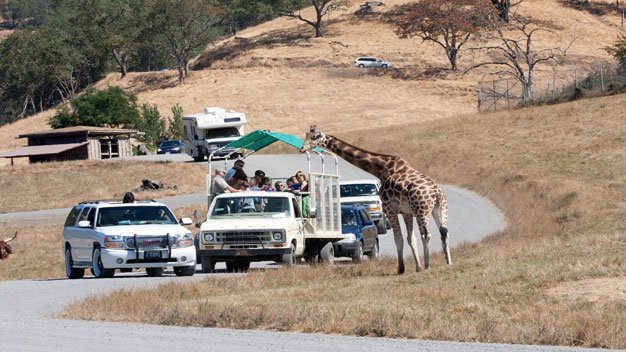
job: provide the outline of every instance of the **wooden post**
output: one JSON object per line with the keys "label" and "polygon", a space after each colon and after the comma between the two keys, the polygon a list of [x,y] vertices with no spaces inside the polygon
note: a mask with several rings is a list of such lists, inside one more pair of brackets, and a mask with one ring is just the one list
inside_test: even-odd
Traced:
{"label": "wooden post", "polygon": [[496,111],[497,98],[496,96],[495,79],[492,83],[493,105],[494,111]]}
{"label": "wooden post", "polygon": [[601,92],[604,92],[604,78],[603,65],[601,65],[600,68],[601,84]]}
{"label": "wooden post", "polygon": [[478,93],[477,91],[478,98],[477,96],[478,111],[481,112],[481,98],[482,92],[481,83],[479,80],[478,85]]}
{"label": "wooden post", "polygon": [[506,108],[509,109],[509,80],[507,77],[506,84],[506,92],[503,94],[506,94]]}

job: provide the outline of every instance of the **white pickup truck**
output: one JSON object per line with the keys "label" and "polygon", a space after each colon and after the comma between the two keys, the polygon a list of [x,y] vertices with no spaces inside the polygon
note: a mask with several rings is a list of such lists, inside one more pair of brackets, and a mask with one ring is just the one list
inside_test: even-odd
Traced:
{"label": "white pickup truck", "polygon": [[[206,220],[200,227],[198,250],[203,272],[213,272],[216,262],[225,261],[228,271],[247,270],[253,261],[274,261],[290,266],[303,258],[309,262],[317,261],[332,264],[334,260],[333,242],[343,239],[340,226],[340,213],[338,205],[327,207],[320,213],[312,206],[309,212],[309,217],[303,217],[300,197],[288,192],[257,192],[251,191],[222,194],[214,198]],[[325,203],[330,204],[328,198]]]}

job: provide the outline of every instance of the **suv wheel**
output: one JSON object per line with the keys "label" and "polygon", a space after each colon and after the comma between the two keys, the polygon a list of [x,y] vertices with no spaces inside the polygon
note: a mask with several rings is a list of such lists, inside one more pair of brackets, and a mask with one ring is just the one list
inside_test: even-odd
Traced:
{"label": "suv wheel", "polygon": [[195,273],[195,265],[191,266],[177,267],[172,268],[176,276],[193,276]]}
{"label": "suv wheel", "polygon": [[380,219],[376,224],[377,234],[381,235],[382,234],[386,234],[387,232],[387,228],[384,219]]}
{"label": "suv wheel", "polygon": [[359,69],[360,68],[364,68],[364,64],[358,64]]}
{"label": "suv wheel", "polygon": [[157,277],[162,276],[163,272],[164,272],[164,268],[160,267],[154,267],[150,268],[146,268],[146,272],[149,277]]}
{"label": "suv wheel", "polygon": [[368,256],[369,260],[378,260],[380,259],[379,244],[378,238],[375,243],[374,247],[370,253],[368,253]]}
{"label": "suv wheel", "polygon": [[65,252],[65,260],[66,274],[69,279],[74,279],[83,278],[84,276],[84,268],[74,268],[73,265],[73,260],[71,254],[71,249],[68,247]]}
{"label": "suv wheel", "polygon": [[110,278],[114,276],[115,269],[110,269],[104,268],[101,258],[101,249],[98,247],[96,247],[93,252],[92,259],[92,267],[91,271],[96,278]]}
{"label": "suv wheel", "polygon": [[387,64],[383,64],[382,67],[384,69],[388,68],[388,65]]}

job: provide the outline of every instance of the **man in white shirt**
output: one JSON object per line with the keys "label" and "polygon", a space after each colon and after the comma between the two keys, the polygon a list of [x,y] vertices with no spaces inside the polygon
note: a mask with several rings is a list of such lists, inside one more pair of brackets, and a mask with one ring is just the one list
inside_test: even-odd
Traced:
{"label": "man in white shirt", "polygon": [[[224,168],[215,168],[215,175],[213,178],[211,188],[211,198],[212,198],[227,191],[230,192],[238,192],[240,191],[228,185],[224,177],[225,173]],[[209,201],[212,202],[212,199]]]}

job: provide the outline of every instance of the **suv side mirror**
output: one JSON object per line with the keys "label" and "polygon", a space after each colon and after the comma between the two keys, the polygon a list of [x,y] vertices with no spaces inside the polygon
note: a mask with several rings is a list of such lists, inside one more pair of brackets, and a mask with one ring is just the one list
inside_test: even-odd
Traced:
{"label": "suv side mirror", "polygon": [[180,219],[180,224],[183,225],[191,225],[193,223],[191,218],[185,217],[184,217]]}
{"label": "suv side mirror", "polygon": [[87,228],[91,227],[91,225],[90,221],[84,220],[78,222],[78,227],[81,228]]}

